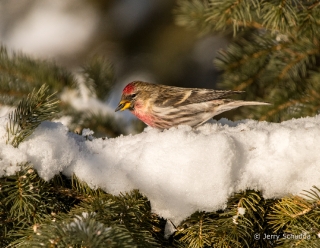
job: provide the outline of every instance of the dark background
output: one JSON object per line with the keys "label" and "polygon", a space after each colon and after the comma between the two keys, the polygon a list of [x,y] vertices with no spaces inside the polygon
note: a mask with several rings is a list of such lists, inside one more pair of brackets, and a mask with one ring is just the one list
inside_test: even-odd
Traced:
{"label": "dark background", "polygon": [[214,88],[217,77],[217,72],[214,67],[212,61],[218,49],[225,46],[227,41],[223,37],[211,36],[202,36],[178,26],[174,22],[174,13],[176,1],[170,0],[110,0],[106,1],[72,0],[67,1],[61,0],[7,0],[1,1],[0,34],[1,42],[9,48],[22,51],[37,58],[53,59],[59,64],[75,71],[91,56],[98,54],[104,56],[112,61],[116,70],[116,82],[122,86],[132,80],[145,80],[157,83],[187,87],[201,87]]}

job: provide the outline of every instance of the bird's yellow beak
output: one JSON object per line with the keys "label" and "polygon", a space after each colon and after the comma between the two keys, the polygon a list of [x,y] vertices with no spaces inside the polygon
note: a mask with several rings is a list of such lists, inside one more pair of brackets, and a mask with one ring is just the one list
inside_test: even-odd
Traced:
{"label": "bird's yellow beak", "polygon": [[118,106],[115,110],[115,112],[120,111],[118,110],[123,111],[129,108],[131,104],[130,102],[126,100],[122,100],[122,102],[121,100]]}

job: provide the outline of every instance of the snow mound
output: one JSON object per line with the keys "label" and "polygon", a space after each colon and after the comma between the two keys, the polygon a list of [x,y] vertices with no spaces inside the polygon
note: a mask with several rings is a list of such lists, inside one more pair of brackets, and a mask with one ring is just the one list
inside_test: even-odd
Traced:
{"label": "snow mound", "polygon": [[138,189],[150,199],[153,212],[177,224],[197,210],[212,211],[224,208],[228,197],[239,190],[252,189],[261,190],[266,198],[282,197],[288,194],[297,194],[319,183],[320,175],[320,116],[292,120],[280,123],[271,123],[248,120],[232,122],[225,119],[193,129],[187,126],[181,126],[162,131],[147,127],[143,133],[109,139],[90,139],[69,132],[61,123],[43,122],[30,137],[17,148],[6,145],[5,127],[7,118],[0,118],[0,176],[14,173],[18,168],[16,163],[28,161],[32,162],[42,178],[48,180],[61,171],[67,175],[74,173],[92,187],[99,187],[113,194]]}

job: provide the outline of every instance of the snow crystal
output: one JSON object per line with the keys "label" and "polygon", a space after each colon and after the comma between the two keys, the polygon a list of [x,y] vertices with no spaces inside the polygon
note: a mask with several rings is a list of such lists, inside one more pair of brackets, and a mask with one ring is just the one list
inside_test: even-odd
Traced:
{"label": "snow crystal", "polygon": [[[175,226],[195,211],[213,211],[224,208],[228,199],[233,193],[247,189],[261,190],[265,198],[281,197],[290,194],[298,194],[318,184],[320,177],[320,140],[320,116],[306,118],[296,119],[280,123],[271,123],[248,120],[232,122],[225,119],[193,129],[187,126],[181,126],[162,131],[147,127],[141,134],[105,139],[95,139],[91,141],[82,136],[70,133],[62,123],[43,122],[34,133],[16,148],[5,144],[5,118],[0,118],[0,175],[7,175],[17,170],[16,163],[23,161],[29,161],[33,163],[40,176],[48,180],[61,171],[67,175],[75,174],[93,187],[100,187],[110,193],[117,194],[138,188],[151,202],[152,210],[161,216],[170,220]],[[243,213],[244,209],[239,209],[239,215]]]}
{"label": "snow crystal", "polygon": [[244,214],[245,216],[246,208],[240,207],[239,207],[238,210],[238,214],[243,216]]}
{"label": "snow crystal", "polygon": [[45,122],[39,126],[29,138],[27,138],[28,141],[20,143],[18,150],[23,152],[26,157],[26,161],[32,162],[38,173],[43,179],[48,180],[52,178],[57,174],[70,165],[77,157],[79,152],[79,148],[74,138],[74,134],[68,132],[68,129],[60,123],[49,122]]}
{"label": "snow crystal", "polygon": [[6,126],[8,122],[8,118],[6,117],[1,117],[0,120],[0,177],[5,176],[11,175],[18,171],[19,171],[20,167],[17,165],[19,164],[27,161],[27,158],[25,154],[16,148],[10,145],[6,144],[8,136],[7,135],[6,130]]}
{"label": "snow crystal", "polygon": [[92,136],[94,133],[95,132],[89,129],[84,128],[82,131],[82,136]]}

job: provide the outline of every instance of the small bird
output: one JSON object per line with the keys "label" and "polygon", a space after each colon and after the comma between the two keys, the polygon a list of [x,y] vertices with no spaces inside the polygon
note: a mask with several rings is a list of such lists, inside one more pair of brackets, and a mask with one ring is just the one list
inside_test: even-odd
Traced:
{"label": "small bird", "polygon": [[250,101],[246,101],[227,99],[230,95],[242,93],[244,91],[217,90],[194,88],[185,88],[161,85],[139,81],[135,81],[128,84],[123,90],[120,102],[115,111],[122,111],[127,109],[139,119],[149,126],[160,129],[166,129],[180,125],[188,125],[192,127],[198,127],[210,119],[214,116],[226,111],[246,105],[268,105],[270,103]]}

